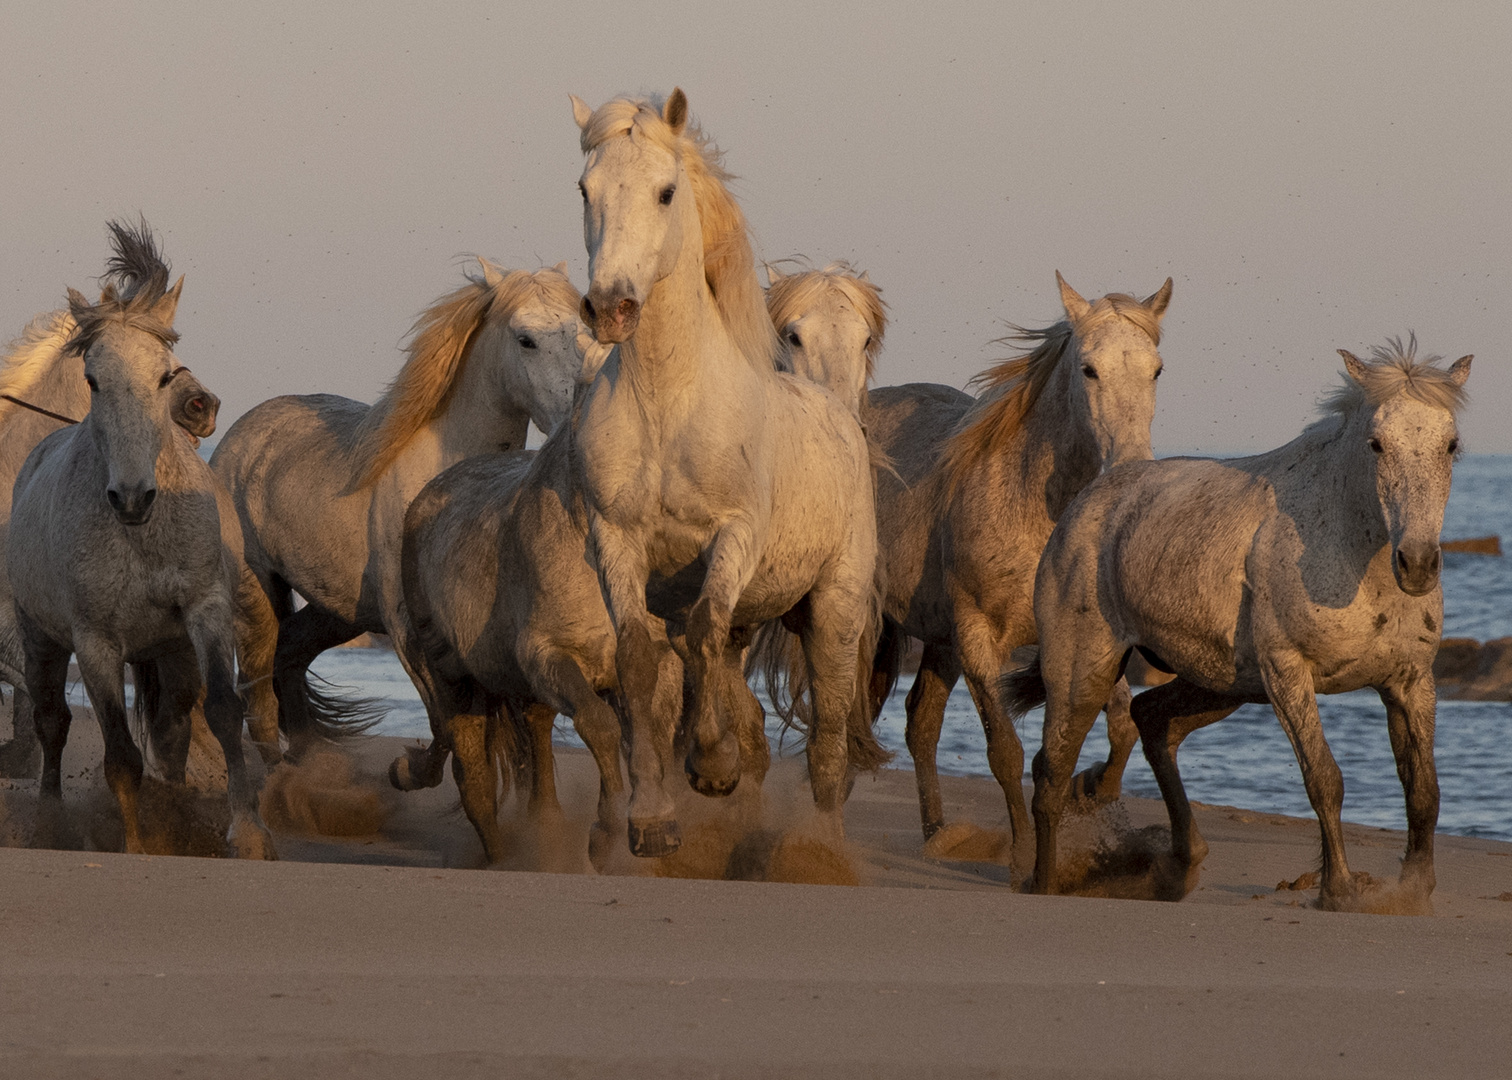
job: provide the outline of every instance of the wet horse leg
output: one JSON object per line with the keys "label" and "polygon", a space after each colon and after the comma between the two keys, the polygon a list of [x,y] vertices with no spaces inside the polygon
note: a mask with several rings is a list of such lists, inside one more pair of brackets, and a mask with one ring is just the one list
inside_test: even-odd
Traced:
{"label": "wet horse leg", "polygon": [[546,678],[551,690],[568,705],[575,729],[592,754],[600,776],[597,818],[589,833],[589,858],[597,868],[608,858],[613,838],[623,826],[623,780],[620,763],[621,725],[614,712],[594,690],[577,662],[569,656],[557,655],[548,660]]}
{"label": "wet horse leg", "polygon": [[742,763],[738,736],[729,721],[727,706],[733,698],[728,686],[731,676],[726,655],[729,650],[730,609],[716,597],[703,595],[694,605],[689,615],[686,634],[689,653],[687,668],[692,688],[692,701],[688,717],[687,732],[689,743],[685,769],[692,787],[702,795],[717,797],[729,795],[739,783]]}
{"label": "wet horse leg", "polygon": [[1378,692],[1386,708],[1391,743],[1405,797],[1408,828],[1408,844],[1400,875],[1400,884],[1416,891],[1426,900],[1435,887],[1433,843],[1439,807],[1439,791],[1433,754],[1436,706],[1434,679],[1428,671],[1413,671],[1402,683],[1380,687]]}
{"label": "wet horse leg", "polygon": [[1347,865],[1342,832],[1341,815],[1344,787],[1342,775],[1326,741],[1318,713],[1311,672],[1304,658],[1293,652],[1261,654],[1261,676],[1276,714],[1291,743],[1300,766],[1309,800],[1318,819],[1322,836],[1322,875],[1320,905],[1326,909],[1341,909],[1349,906],[1357,891]]}
{"label": "wet horse leg", "polygon": [[843,802],[848,790],[848,723],[862,689],[858,662],[860,634],[867,602],[866,594],[852,595],[839,587],[809,594],[810,615],[801,638],[807,667],[811,701],[811,715],[807,746],[810,781],[816,808],[826,821],[835,842],[843,839]]}
{"label": "wet horse leg", "polygon": [[61,799],[61,761],[71,722],[71,712],[66,699],[66,687],[71,650],[49,640],[22,614],[18,613],[25,650],[26,684],[33,701],[35,736],[41,745],[42,763],[40,791],[44,797]]}
{"label": "wet horse leg", "polygon": [[265,584],[248,568],[244,567],[236,598],[235,632],[241,691],[245,699],[247,728],[266,766],[273,767],[281,758],[278,718],[279,705],[273,682],[281,619],[290,615],[290,600],[288,586],[275,578]]}
{"label": "wet horse leg", "polygon": [[41,753],[37,735],[33,702],[26,690],[24,676],[20,682],[15,684],[12,703],[12,737],[0,745],[0,777],[13,778],[27,778],[35,776],[40,765]]}
{"label": "wet horse leg", "polygon": [[960,666],[952,646],[931,643],[925,645],[916,678],[906,698],[906,722],[905,739],[914,764],[923,832],[926,839],[932,837],[945,824],[937,767],[937,749],[948,699],[960,675]]}
{"label": "wet horse leg", "polygon": [[1166,804],[1171,825],[1173,857],[1187,870],[1200,864],[1209,850],[1196,825],[1177,766],[1177,754],[1180,743],[1193,731],[1216,722],[1231,714],[1243,702],[1196,686],[1179,679],[1150,689],[1133,700],[1131,711],[1132,719]]}

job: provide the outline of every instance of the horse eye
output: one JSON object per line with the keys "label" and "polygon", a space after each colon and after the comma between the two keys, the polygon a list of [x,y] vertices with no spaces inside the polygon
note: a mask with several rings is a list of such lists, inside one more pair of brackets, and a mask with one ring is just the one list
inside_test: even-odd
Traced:
{"label": "horse eye", "polygon": [[1459,440],[1456,438],[1450,441],[1447,448],[1447,452],[1451,455],[1456,454],[1459,448]]}
{"label": "horse eye", "polygon": [[86,375],[85,380],[91,392],[98,392],[98,386],[96,381],[93,376]]}
{"label": "horse eye", "polygon": [[869,335],[866,339],[863,348],[865,350],[869,350],[872,346],[873,341],[873,337]]}
{"label": "horse eye", "polygon": [[788,336],[787,336],[789,344],[796,348],[802,348],[803,346],[800,336],[795,332],[789,332]]}
{"label": "horse eye", "polygon": [[1369,441],[1370,449],[1376,454],[1381,454],[1383,451],[1383,446],[1379,439],[1372,437]]}
{"label": "horse eye", "polygon": [[675,195],[676,189],[675,185],[669,185],[660,192],[659,199],[659,203],[664,206],[668,205],[672,202]]}
{"label": "horse eye", "polygon": [[578,187],[584,203],[587,203],[588,199],[588,195],[586,191],[586,188],[582,182],[578,182]]}
{"label": "horse eye", "polygon": [[1098,379],[1098,374],[1095,368],[1090,365],[1083,365],[1082,372],[1086,378],[1094,380]]}
{"label": "horse eye", "polygon": [[1153,377],[1158,380],[1163,372],[1163,367],[1159,367],[1155,372]]}
{"label": "horse eye", "polygon": [[173,371],[169,371],[160,378],[159,385],[160,388],[167,386],[174,378],[177,372]]}
{"label": "horse eye", "polygon": [[537,342],[529,335],[519,335],[518,342],[523,349],[537,349]]}

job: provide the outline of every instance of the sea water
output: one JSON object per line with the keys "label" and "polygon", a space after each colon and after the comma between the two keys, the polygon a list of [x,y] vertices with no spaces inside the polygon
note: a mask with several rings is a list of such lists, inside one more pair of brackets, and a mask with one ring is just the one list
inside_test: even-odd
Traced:
{"label": "sea water", "polygon": [[[1219,723],[1193,733],[1182,745],[1179,763],[1189,795],[1196,800],[1301,816],[1312,816],[1299,770],[1289,743],[1268,706],[1246,705]],[[1502,702],[1438,702],[1436,758],[1442,797],[1439,830],[1512,841],[1512,706]],[[1318,698],[1324,730],[1345,779],[1344,819],[1362,824],[1403,828],[1406,814],[1379,698],[1369,690]],[[1490,639],[1512,635],[1512,559],[1447,553],[1444,566],[1445,635]],[[384,701],[390,712],[377,730],[384,734],[429,738],[425,709],[393,654],[379,649],[343,649],[326,652],[313,667],[323,677]],[[1457,464],[1443,534],[1446,539],[1498,535],[1512,541],[1512,456],[1468,456]],[[963,684],[948,701],[938,755],[939,770],[954,775],[990,777],[981,725]],[[897,766],[910,767],[904,740],[903,696],[911,677],[905,676],[878,724],[879,739],[897,755]],[[1158,799],[1158,787],[1141,753],[1136,749],[1125,776],[1126,792]],[[1081,767],[1089,766],[1107,754],[1106,731],[1100,718],[1084,746]],[[1042,714],[1036,710],[1019,724],[1028,762],[1039,746]],[[568,722],[560,721],[557,735],[564,743],[580,745]],[[775,747],[782,732],[768,720]]]}

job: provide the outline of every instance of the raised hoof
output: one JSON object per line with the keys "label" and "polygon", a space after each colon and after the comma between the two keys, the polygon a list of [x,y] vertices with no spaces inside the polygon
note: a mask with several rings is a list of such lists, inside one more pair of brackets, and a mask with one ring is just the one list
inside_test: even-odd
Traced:
{"label": "raised hoof", "polygon": [[392,786],[401,791],[415,791],[434,786],[428,779],[423,767],[426,750],[418,748],[407,748],[404,754],[394,759],[389,768],[389,778]]}
{"label": "raised hoof", "polygon": [[40,775],[42,754],[39,741],[34,738],[28,740],[24,739],[11,739],[0,746],[0,777],[12,779],[34,779]]}
{"label": "raised hoof", "polygon": [[1106,763],[1100,763],[1075,775],[1072,780],[1071,791],[1071,798],[1078,802],[1098,806],[1117,801],[1121,795],[1121,784],[1105,779]]}
{"label": "raised hoof", "polygon": [[234,818],[227,840],[233,856],[237,858],[273,861],[278,859],[271,835],[261,822],[245,817]]}
{"label": "raised hoof", "polygon": [[677,821],[671,818],[638,823],[632,820],[628,825],[629,847],[632,854],[642,858],[657,858],[673,854],[681,845],[681,831]]}

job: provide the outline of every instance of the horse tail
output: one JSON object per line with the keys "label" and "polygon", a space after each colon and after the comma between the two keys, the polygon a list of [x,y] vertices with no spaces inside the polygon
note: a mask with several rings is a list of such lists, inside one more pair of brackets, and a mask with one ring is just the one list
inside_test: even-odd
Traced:
{"label": "horse tail", "polygon": [[760,625],[753,636],[745,667],[747,679],[759,675],[768,699],[785,728],[807,735],[809,721],[809,709],[804,696],[808,685],[807,668],[800,637],[787,629],[779,618]]}
{"label": "horse tail", "polygon": [[157,735],[157,721],[162,695],[162,687],[156,662],[131,663],[134,690],[133,719],[138,744],[143,748]]}
{"label": "horse tail", "polygon": [[1016,722],[1033,709],[1046,704],[1047,692],[1042,672],[1040,656],[1037,650],[1034,658],[1028,666],[1009,672],[1001,678],[1000,687],[1010,718]]}
{"label": "horse tail", "polygon": [[498,772],[500,801],[508,795],[512,783],[518,792],[528,793],[531,789],[534,771],[538,764],[534,758],[534,744],[526,725],[522,710],[507,707],[503,700],[491,695],[486,707],[488,752]]}
{"label": "horse tail", "polygon": [[900,678],[902,665],[907,649],[908,637],[897,623],[884,617],[872,665],[870,687],[872,709],[874,718],[879,714],[883,705],[892,695]]}
{"label": "horse tail", "polygon": [[292,746],[313,739],[336,742],[367,732],[384,718],[386,710],[380,699],[350,696],[322,677],[307,670],[293,685],[296,702],[283,700],[279,711],[280,727]]}

